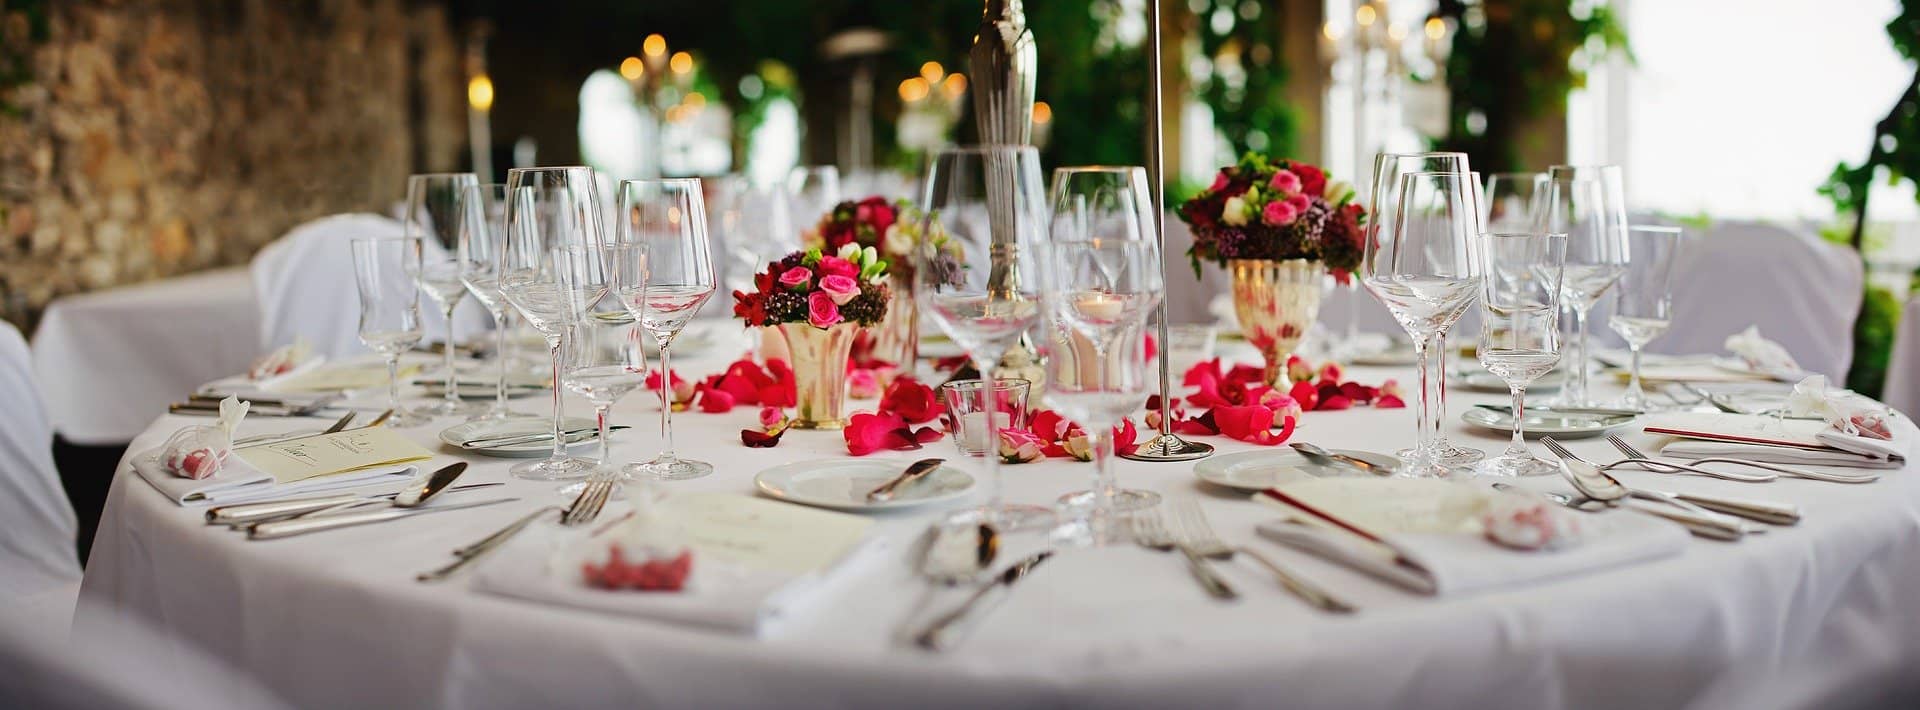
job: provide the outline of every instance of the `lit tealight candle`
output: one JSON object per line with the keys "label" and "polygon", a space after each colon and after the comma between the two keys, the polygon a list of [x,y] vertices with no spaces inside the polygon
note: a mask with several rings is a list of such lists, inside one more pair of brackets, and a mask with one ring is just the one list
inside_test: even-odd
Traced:
{"label": "lit tealight candle", "polygon": [[1077,302],[1077,307],[1084,317],[1100,320],[1111,320],[1118,317],[1122,311],[1123,305],[1119,299],[1100,292],[1090,292],[1080,296]]}
{"label": "lit tealight candle", "polygon": [[[961,430],[964,442],[968,451],[989,451],[988,426],[986,412],[972,412],[964,415]],[[1011,422],[1009,413],[1003,412],[995,412],[996,430],[1008,428]]]}

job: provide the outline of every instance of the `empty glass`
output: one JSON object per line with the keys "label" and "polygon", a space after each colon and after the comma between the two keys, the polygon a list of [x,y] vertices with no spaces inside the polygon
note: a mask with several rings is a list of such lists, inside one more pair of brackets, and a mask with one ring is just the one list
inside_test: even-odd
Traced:
{"label": "empty glass", "polygon": [[1594,166],[1554,166],[1549,169],[1544,202],[1536,208],[1542,223],[1536,231],[1567,234],[1567,242],[1562,297],[1563,307],[1573,310],[1575,318],[1575,348],[1567,355],[1569,377],[1555,403],[1563,407],[1590,407],[1596,405],[1589,394],[1588,316],[1591,309],[1624,272],[1627,264],[1627,227],[1621,171],[1617,165]]}
{"label": "empty glass", "polygon": [[[922,314],[963,349],[984,380],[990,382],[1002,356],[1040,316],[1045,277],[1040,251],[1046,246],[1047,212],[1037,152],[1030,146],[993,146],[952,147],[934,158],[924,187],[922,240],[915,246],[914,291]],[[987,504],[969,514],[1006,531],[1054,522],[1051,508],[1004,503],[997,456],[986,456]],[[990,426],[989,441],[998,441],[998,427]]]}
{"label": "empty glass", "polygon": [[1486,264],[1481,249],[1477,173],[1419,172],[1402,176],[1392,224],[1380,230],[1377,242],[1368,243],[1361,270],[1364,285],[1390,312],[1412,338],[1420,363],[1421,394],[1415,447],[1398,453],[1404,459],[1398,474],[1408,476],[1445,476],[1456,463],[1436,450],[1432,419],[1436,405],[1433,347],[1441,341],[1436,337],[1453,324],[1477,298]]}
{"label": "empty glass", "polygon": [[1631,226],[1627,236],[1627,264],[1614,291],[1613,312],[1608,320],[1609,326],[1627,342],[1631,353],[1630,381],[1620,403],[1623,408],[1644,410],[1649,404],[1641,383],[1641,353],[1644,346],[1666,331],[1671,320],[1672,302],[1672,276],[1682,243],[1682,233],[1679,228],[1659,226]]}
{"label": "empty glass", "polygon": [[485,184],[478,187],[484,218],[476,225],[462,231],[458,251],[458,260],[461,265],[461,280],[492,318],[496,343],[494,353],[497,367],[495,401],[486,411],[475,416],[473,420],[497,421],[526,415],[511,410],[507,399],[508,351],[508,333],[507,318],[513,310],[499,288],[500,273],[505,261],[504,184]]}
{"label": "empty glass", "polygon": [[590,167],[572,167],[511,169],[508,173],[505,264],[499,281],[502,294],[543,337],[548,345],[554,384],[552,407],[552,451],[547,459],[515,465],[509,472],[518,477],[545,480],[584,478],[593,463],[571,457],[566,452],[562,391],[563,349],[576,316],[562,276],[564,261],[556,258],[557,251],[569,247],[594,247],[604,245],[594,175]]}
{"label": "empty glass", "polygon": [[427,422],[425,418],[407,413],[399,404],[399,357],[419,342],[424,334],[419,307],[420,287],[414,276],[423,257],[424,242],[418,238],[389,238],[356,239],[350,240],[359,302],[358,336],[362,343],[385,358],[388,369],[388,408],[393,413],[387,420],[387,426],[399,428],[419,425]]}
{"label": "empty glass", "polygon": [[1531,382],[1555,368],[1560,358],[1559,300],[1566,239],[1564,234],[1487,233],[1484,243],[1488,268],[1482,291],[1482,333],[1477,349],[1478,359],[1486,369],[1507,383],[1512,397],[1512,435],[1509,447],[1500,456],[1481,462],[1475,470],[1484,475],[1511,476],[1551,475],[1558,472],[1558,465],[1533,456],[1525,446],[1523,436],[1525,392]]}
{"label": "empty glass", "polygon": [[662,180],[629,180],[621,182],[615,243],[642,248],[648,275],[643,289],[637,292],[625,287],[618,292],[622,301],[659,345],[661,410],[662,452],[645,466],[656,479],[675,480],[697,478],[713,472],[710,463],[679,458],[675,452],[671,425],[672,401],[670,350],[674,339],[719,286],[712,264],[701,183],[699,179],[666,179]]}
{"label": "empty glass", "polygon": [[[1425,152],[1405,154],[1381,153],[1375,157],[1373,181],[1370,192],[1366,227],[1369,245],[1379,245],[1382,232],[1388,232],[1398,222],[1396,214],[1400,203],[1400,189],[1405,175],[1422,172],[1467,174],[1469,170],[1468,155],[1458,152]],[[1421,360],[1432,357],[1434,361],[1425,365],[1431,375],[1422,396],[1432,403],[1432,408],[1421,415],[1421,425],[1426,431],[1436,460],[1449,465],[1469,464],[1484,458],[1484,452],[1473,448],[1458,446],[1447,440],[1442,431],[1446,409],[1446,382],[1448,351],[1445,341],[1449,324],[1434,334],[1436,341],[1430,344]]]}
{"label": "empty glass", "polygon": [[566,349],[563,386],[586,399],[594,406],[600,453],[596,472],[619,468],[612,458],[608,432],[610,408],[629,392],[645,385],[646,365],[637,346],[640,335],[635,326],[636,320],[619,298],[607,298],[609,292],[626,283],[645,283],[645,261],[641,246],[627,244],[564,247],[555,250],[564,293],[568,295],[569,307],[575,314],[571,346]]}
{"label": "empty glass", "polygon": [[1522,172],[1518,173],[1495,173],[1487,177],[1486,198],[1484,221],[1490,231],[1514,233],[1531,231],[1537,228],[1539,222],[1535,197],[1544,192],[1547,176],[1543,173]]}
{"label": "empty glass", "polygon": [[464,278],[466,261],[458,256],[463,236],[484,228],[484,207],[478,188],[477,177],[471,173],[434,173],[409,176],[404,223],[407,236],[431,239],[438,249],[421,263],[416,275],[423,291],[440,306],[446,327],[444,355],[445,391],[439,403],[419,410],[422,414],[441,416],[477,414],[482,409],[478,404],[463,401],[458,394],[453,313],[468,291]]}
{"label": "empty glass", "polygon": [[[948,381],[941,386],[941,394],[952,423],[952,436],[955,446],[961,453],[971,456],[981,456],[996,453],[998,445],[988,430],[1026,427],[1026,406],[1031,384],[1025,379],[998,380],[993,383],[991,400],[984,396],[988,390],[985,383],[978,379]],[[992,427],[987,420],[989,411],[996,411]]]}

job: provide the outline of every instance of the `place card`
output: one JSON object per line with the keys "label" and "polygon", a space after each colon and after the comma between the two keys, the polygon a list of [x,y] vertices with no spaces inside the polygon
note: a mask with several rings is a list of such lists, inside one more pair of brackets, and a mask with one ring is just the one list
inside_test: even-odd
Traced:
{"label": "place card", "polygon": [[250,447],[236,452],[248,465],[271,476],[277,484],[286,484],[322,476],[429,459],[433,456],[431,452],[394,431],[383,427],[370,427],[288,440]]}
{"label": "place card", "polygon": [[842,557],[863,538],[873,522],[865,517],[804,507],[739,494],[711,493],[674,496],[661,504],[674,516],[688,544],[701,555],[751,568],[798,574],[824,569]]}

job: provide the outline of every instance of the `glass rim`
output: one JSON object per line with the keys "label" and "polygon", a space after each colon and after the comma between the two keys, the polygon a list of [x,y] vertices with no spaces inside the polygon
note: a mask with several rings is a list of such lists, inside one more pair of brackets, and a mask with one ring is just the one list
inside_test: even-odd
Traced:
{"label": "glass rim", "polygon": [[1132,174],[1136,172],[1144,174],[1145,170],[1144,166],[1132,165],[1089,164],[1091,165],[1081,165],[1059,166],[1052,171],[1056,174],[1066,172]]}
{"label": "glass rim", "polygon": [[1392,158],[1396,159],[1405,158],[1426,159],[1430,158],[1453,157],[1468,158],[1468,153],[1457,151],[1429,151],[1409,153],[1399,153],[1382,151],[1376,154],[1376,160],[1382,158]]}
{"label": "glass rim", "polygon": [[1467,170],[1469,171],[1416,171],[1400,173],[1401,180],[1404,182],[1407,178],[1420,177],[1459,176],[1472,176],[1477,180],[1481,174],[1477,171]]}
{"label": "glass rim", "polygon": [[671,186],[684,185],[699,186],[702,182],[702,178],[696,177],[678,177],[674,178],[632,178],[620,180],[619,186],[623,188],[630,184]]}
{"label": "glass rim", "polygon": [[509,168],[508,173],[510,178],[515,174],[544,173],[556,173],[583,170],[590,172],[595,171],[591,166],[583,165],[565,165],[563,166],[537,166]]}
{"label": "glass rim", "polygon": [[1486,174],[1489,178],[1504,177],[1521,177],[1536,178],[1545,177],[1548,173],[1539,171],[1501,171]]}

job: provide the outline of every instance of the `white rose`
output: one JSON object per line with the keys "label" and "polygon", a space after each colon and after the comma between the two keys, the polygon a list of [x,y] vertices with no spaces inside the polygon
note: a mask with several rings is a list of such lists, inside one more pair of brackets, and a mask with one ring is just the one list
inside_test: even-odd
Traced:
{"label": "white rose", "polygon": [[913,246],[913,239],[896,223],[889,227],[883,239],[883,244],[887,253],[891,255],[905,255],[910,253]]}
{"label": "white rose", "polygon": [[1226,200],[1223,207],[1222,221],[1228,225],[1243,226],[1248,223],[1250,215],[1249,206],[1242,196],[1236,196]]}
{"label": "white rose", "polygon": [[1325,190],[1325,199],[1332,204],[1339,205],[1351,200],[1355,194],[1355,190],[1352,184],[1345,181],[1336,181],[1329,184]]}
{"label": "white rose", "polygon": [[857,261],[857,256],[860,251],[860,247],[855,242],[849,242],[841,246],[836,255],[839,258],[851,261]]}

